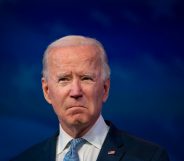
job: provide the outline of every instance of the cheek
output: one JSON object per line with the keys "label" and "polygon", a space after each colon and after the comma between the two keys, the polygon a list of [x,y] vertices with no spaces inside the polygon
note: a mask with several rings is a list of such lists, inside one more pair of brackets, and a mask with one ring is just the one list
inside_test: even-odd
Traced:
{"label": "cheek", "polygon": [[54,89],[50,90],[50,95],[49,96],[51,100],[51,104],[55,107],[53,108],[60,108],[57,106],[61,106],[63,103],[64,97],[64,93],[60,91],[63,91],[58,89],[59,88],[52,88]]}
{"label": "cheek", "polygon": [[97,106],[101,105],[101,104],[103,100],[103,92],[102,88],[101,88],[97,86],[96,86],[92,88],[91,94],[91,98],[93,102],[93,105],[94,103],[96,107]]}

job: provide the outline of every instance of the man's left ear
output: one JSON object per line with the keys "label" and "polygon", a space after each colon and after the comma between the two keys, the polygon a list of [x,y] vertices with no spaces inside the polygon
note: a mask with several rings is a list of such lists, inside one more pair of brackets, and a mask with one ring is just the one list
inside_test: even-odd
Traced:
{"label": "man's left ear", "polygon": [[104,85],[104,91],[103,98],[103,102],[106,102],[107,99],[109,94],[110,84],[110,79],[106,79],[108,80],[105,80]]}

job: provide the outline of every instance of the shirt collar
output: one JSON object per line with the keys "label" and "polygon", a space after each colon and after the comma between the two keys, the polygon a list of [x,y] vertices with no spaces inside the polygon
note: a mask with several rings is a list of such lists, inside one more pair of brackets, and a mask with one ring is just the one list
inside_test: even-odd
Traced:
{"label": "shirt collar", "polygon": [[59,133],[57,145],[57,154],[61,153],[63,150],[64,152],[64,150],[69,142],[73,139],[73,138],[64,131],[60,124],[59,125]]}
{"label": "shirt collar", "polygon": [[92,127],[92,128],[82,137],[86,140],[91,144],[95,146],[96,148],[101,149],[103,143],[105,139],[108,132],[109,128],[106,124],[102,116],[100,114],[100,116],[96,122]]}
{"label": "shirt collar", "polygon": [[[92,127],[82,138],[86,140],[87,140],[88,143],[94,145],[96,148],[101,149],[103,143],[109,130],[109,128],[106,124],[102,116],[100,115],[96,122]],[[57,150],[57,154],[61,153],[65,149],[67,145],[73,138],[65,132],[61,126],[60,124],[59,127],[60,132],[58,137]]]}

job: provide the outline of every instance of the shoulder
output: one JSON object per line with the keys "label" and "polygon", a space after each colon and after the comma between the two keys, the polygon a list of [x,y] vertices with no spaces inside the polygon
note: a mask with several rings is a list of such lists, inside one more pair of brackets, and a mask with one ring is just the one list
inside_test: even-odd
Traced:
{"label": "shoulder", "polygon": [[169,160],[168,157],[168,155],[165,149],[161,146],[157,144],[143,139],[132,135],[127,134],[123,134],[125,146],[127,149],[127,153],[128,151],[129,156],[136,156],[138,158],[149,158],[153,160],[165,160],[163,161]]}
{"label": "shoulder", "polygon": [[58,132],[56,134],[51,137],[46,139],[39,143],[32,146],[17,156],[10,161],[34,161],[32,160],[37,161],[41,161],[46,159],[44,158],[48,158],[45,160],[52,160],[51,158],[55,157],[56,145],[57,140]]}
{"label": "shoulder", "polygon": [[120,146],[123,147],[124,151],[126,151],[126,156],[131,158],[133,157],[145,160],[149,158],[154,160],[161,160],[165,161],[169,160],[168,157],[167,153],[164,148],[159,145],[149,141],[143,139],[130,134],[124,131],[117,129],[111,122],[110,124],[108,123],[110,125],[110,129],[108,134],[108,138],[113,141],[113,143],[120,147]]}

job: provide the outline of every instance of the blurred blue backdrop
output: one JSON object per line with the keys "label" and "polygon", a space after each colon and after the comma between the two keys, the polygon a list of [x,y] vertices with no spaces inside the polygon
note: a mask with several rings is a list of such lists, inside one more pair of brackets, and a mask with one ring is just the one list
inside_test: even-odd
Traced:
{"label": "blurred blue backdrop", "polygon": [[103,0],[96,2],[85,1],[59,0],[46,1],[33,0],[29,1],[17,0],[0,0],[0,7],[0,92],[0,160],[5,161],[16,155],[32,145],[44,139],[54,133],[58,127],[57,119],[54,114],[51,107],[44,100],[41,88],[41,63],[42,55],[47,45],[56,39],[69,34],[80,34],[96,38],[104,44],[108,55],[112,72],[111,78],[111,82],[110,96],[103,108],[103,114],[105,119],[109,119],[113,122],[120,128],[130,133],[151,141],[158,143],[166,148],[172,161],[183,161],[184,130],[183,126],[184,118],[184,23],[184,2],[177,0]]}

